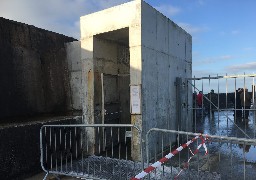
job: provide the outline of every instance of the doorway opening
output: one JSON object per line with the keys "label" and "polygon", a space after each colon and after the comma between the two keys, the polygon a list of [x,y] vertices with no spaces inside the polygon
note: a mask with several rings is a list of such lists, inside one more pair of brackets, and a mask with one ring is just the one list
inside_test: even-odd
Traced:
{"label": "doorway opening", "polygon": [[94,71],[96,75],[95,78],[95,112],[102,112],[100,113],[95,113],[95,123],[110,124],[131,124],[130,111],[130,63],[129,40],[129,28],[125,28],[117,30],[99,34],[94,36],[94,41],[93,45],[94,51]]}
{"label": "doorway opening", "polygon": [[[129,38],[129,28],[125,28],[95,35],[93,38],[93,56],[94,78],[94,124],[131,124],[130,105],[130,61]],[[95,133],[97,137],[96,139],[97,143],[101,144],[102,149],[100,153],[101,155],[105,154],[107,157],[115,152],[126,152],[124,156],[122,153],[115,153],[121,158],[125,158],[130,157],[131,141],[131,137],[127,136],[131,130],[130,128],[103,128],[102,131],[96,132]]]}

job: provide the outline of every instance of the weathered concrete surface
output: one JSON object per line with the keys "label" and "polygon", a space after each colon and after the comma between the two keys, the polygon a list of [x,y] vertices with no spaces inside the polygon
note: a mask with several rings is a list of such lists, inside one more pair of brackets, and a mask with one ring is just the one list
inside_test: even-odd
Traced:
{"label": "weathered concrete surface", "polygon": [[82,98],[81,100],[82,94],[82,72],[81,53],[81,42],[79,41],[73,41],[75,42],[66,43],[67,58],[68,64],[68,69],[70,80],[70,85],[71,97],[70,95],[71,101],[71,108],[74,112],[74,110],[78,111],[82,111]]}
{"label": "weathered concrete surface", "polygon": [[[175,23],[147,4],[143,2],[142,7],[142,74],[142,85],[143,107],[143,130],[146,131],[154,127],[168,129],[177,129],[177,109],[182,107],[176,107],[177,95],[175,83],[177,77],[187,78],[192,76],[192,37]],[[183,96],[186,96],[184,92]]]}
{"label": "weathered concrete surface", "polygon": [[81,117],[41,117],[39,118],[33,118],[34,123],[12,124],[6,125],[0,127],[0,140],[1,144],[0,149],[0,175],[1,179],[23,179],[23,177],[27,177],[33,174],[41,171],[40,158],[40,129],[42,125],[49,124],[76,124],[81,123]]}
{"label": "weathered concrete surface", "polygon": [[[129,112],[130,107],[130,84],[137,85],[141,84],[140,76],[141,52],[140,30],[141,26],[140,20],[141,6],[141,1],[134,1],[127,3],[85,16],[80,18],[81,28],[81,55],[83,71],[83,86],[85,87],[84,91],[83,106],[83,114],[85,117],[86,123],[97,123],[101,122],[103,111],[103,100],[109,104],[119,103],[122,109],[122,113],[120,123],[126,123],[139,124],[141,128],[141,121],[139,120],[131,121],[131,116]],[[106,77],[105,81],[104,92],[106,95],[103,99],[101,91],[102,87],[100,79],[101,73],[117,76],[120,74],[130,74],[130,77],[124,79],[120,79],[115,81],[115,77]],[[139,151],[140,143],[137,136],[133,136],[134,159],[138,159],[140,155]],[[123,57],[120,58],[119,50],[124,48],[129,48],[127,61],[122,61]],[[141,119],[141,115],[132,115],[136,119]]]}
{"label": "weathered concrete surface", "polygon": [[57,113],[62,114],[68,111],[70,106],[70,94],[68,68],[66,57],[65,43],[68,42],[76,41],[76,39],[42,29],[37,28],[33,26],[8,20],[0,17],[0,80],[1,84],[0,93],[0,123],[7,117],[14,116],[27,116],[45,113]]}
{"label": "weathered concrete surface", "polygon": [[[129,49],[129,65],[130,79],[127,84],[141,86],[142,109],[141,114],[127,114],[127,118],[129,118],[131,123],[136,125],[141,129],[143,133],[142,137],[145,138],[146,132],[152,127],[173,129],[177,129],[177,109],[182,107],[177,107],[176,102],[176,89],[175,82],[177,77],[187,78],[192,76],[192,37],[180,27],[142,0],[136,0],[98,12],[87,15],[80,18],[82,55],[81,55],[83,67],[84,99],[83,103],[85,120],[86,118],[88,123],[94,123],[99,121],[102,109],[98,108],[97,105],[101,106],[101,97],[99,77],[99,73],[109,73],[115,75],[119,73],[116,51],[116,45],[124,43]],[[133,157],[138,160],[140,143],[137,137],[134,133],[132,146]],[[118,93],[114,89],[109,97],[114,98]],[[128,100],[130,99],[129,94],[122,94],[122,96],[126,95]],[[183,124],[189,122],[181,121]],[[113,87],[113,83],[108,84]],[[188,124],[192,127],[192,123]]]}

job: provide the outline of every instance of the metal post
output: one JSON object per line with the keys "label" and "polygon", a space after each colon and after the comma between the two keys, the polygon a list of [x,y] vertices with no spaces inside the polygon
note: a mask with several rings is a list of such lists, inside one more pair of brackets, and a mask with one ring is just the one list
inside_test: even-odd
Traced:
{"label": "metal post", "polygon": [[181,100],[180,89],[181,79],[182,78],[176,77],[176,83],[175,81],[176,89],[176,112],[177,118],[176,116],[177,122],[176,120],[177,124],[176,129],[179,130],[181,130]]}
{"label": "metal post", "polygon": [[105,102],[104,97],[105,99],[104,94],[104,75],[105,74],[101,73],[101,81],[102,95],[102,113],[101,111],[102,117],[102,124],[104,124],[105,118],[104,120],[105,113],[105,109],[104,104],[105,106]]}

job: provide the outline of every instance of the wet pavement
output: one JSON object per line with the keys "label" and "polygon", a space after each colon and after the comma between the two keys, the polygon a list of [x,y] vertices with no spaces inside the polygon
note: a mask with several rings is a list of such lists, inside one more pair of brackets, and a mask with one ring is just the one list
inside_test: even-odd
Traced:
{"label": "wet pavement", "polygon": [[[221,179],[255,179],[256,175],[256,150],[255,146],[251,145],[247,145],[242,142],[238,144],[234,142],[222,143],[224,142],[213,142],[212,143],[210,139],[207,145],[209,151],[209,155],[205,156],[201,156],[195,164],[191,163],[191,167],[206,171],[216,172],[221,174]],[[235,137],[240,138],[255,139],[256,135],[255,130],[256,126],[254,113],[250,111],[249,121],[248,123],[242,120],[243,119],[234,118],[233,111],[223,111],[221,112],[215,112],[214,115],[207,114],[203,117],[201,116],[197,117],[195,122],[194,129],[195,132],[199,132],[204,134],[222,136]]]}
{"label": "wet pavement", "polygon": [[[64,176],[58,176],[58,178],[52,175],[50,175],[45,179],[48,180],[73,180],[86,179],[84,178],[75,177],[67,176],[62,175]],[[23,179],[25,180],[43,180],[44,177],[46,173],[44,172],[37,174],[28,178]],[[91,178],[87,178],[87,180],[94,180]]]}
{"label": "wet pavement", "polygon": [[222,136],[236,137],[243,138],[255,138],[256,136],[256,130],[255,132],[256,124],[255,119],[252,112],[250,112],[249,121],[248,123],[244,122],[241,118],[234,118],[233,113],[234,115],[233,111],[223,111],[219,112],[215,112],[214,115],[215,116],[206,114],[204,117],[197,117],[196,132],[203,132],[204,134],[208,134]]}
{"label": "wet pavement", "polygon": [[[46,174],[45,172],[41,172],[43,173],[36,174],[28,178],[25,178],[25,180],[43,180]],[[62,180],[77,180],[77,178],[75,177],[62,176],[58,177]],[[50,175],[45,179],[48,180],[57,180],[57,178],[55,176],[51,175]]]}

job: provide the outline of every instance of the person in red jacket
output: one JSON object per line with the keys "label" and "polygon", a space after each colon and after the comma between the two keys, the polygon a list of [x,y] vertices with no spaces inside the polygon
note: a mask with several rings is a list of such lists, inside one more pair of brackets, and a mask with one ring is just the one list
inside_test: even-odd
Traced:
{"label": "person in red jacket", "polygon": [[203,96],[202,91],[199,91],[198,95],[197,96],[197,104],[198,108],[197,113],[198,111],[197,115],[199,116],[203,115],[204,111],[203,113],[203,106],[202,108],[203,102]]}
{"label": "person in red jacket", "polygon": [[199,94],[197,96],[197,104],[199,108],[202,108],[202,104],[203,96],[202,91],[199,91]]}

